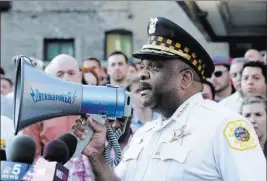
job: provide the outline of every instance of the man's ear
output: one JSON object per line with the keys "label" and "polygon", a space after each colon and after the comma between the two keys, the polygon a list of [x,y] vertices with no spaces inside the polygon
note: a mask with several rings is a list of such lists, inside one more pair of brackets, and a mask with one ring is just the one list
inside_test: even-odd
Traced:
{"label": "man's ear", "polygon": [[181,88],[185,90],[186,89],[187,89],[191,86],[193,82],[193,78],[194,74],[192,70],[189,69],[183,72],[182,73]]}

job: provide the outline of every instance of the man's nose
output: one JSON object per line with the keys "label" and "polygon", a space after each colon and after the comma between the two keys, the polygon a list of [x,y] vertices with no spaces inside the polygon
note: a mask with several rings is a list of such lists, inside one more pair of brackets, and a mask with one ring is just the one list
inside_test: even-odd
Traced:
{"label": "man's nose", "polygon": [[149,73],[146,69],[142,69],[139,73],[138,78],[141,80],[146,80],[150,78],[150,74]]}
{"label": "man's nose", "polygon": [[252,124],[256,124],[256,120],[255,116],[251,116],[250,121]]}
{"label": "man's nose", "polygon": [[248,81],[247,81],[249,85],[253,85],[253,81],[252,78],[248,78]]}
{"label": "man's nose", "polygon": [[68,81],[70,81],[70,79],[69,75],[65,73],[63,77],[63,80]]}
{"label": "man's nose", "polygon": [[118,64],[116,64],[115,67],[115,69],[119,69],[120,65]]}

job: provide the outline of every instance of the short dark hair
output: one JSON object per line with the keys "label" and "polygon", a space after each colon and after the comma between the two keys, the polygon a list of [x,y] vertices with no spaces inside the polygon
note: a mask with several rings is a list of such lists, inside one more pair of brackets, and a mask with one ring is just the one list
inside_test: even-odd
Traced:
{"label": "short dark hair", "polygon": [[0,68],[0,74],[5,75],[5,71],[4,70],[1,66]]}
{"label": "short dark hair", "polygon": [[215,97],[215,89],[211,82],[207,81],[209,80],[204,79],[203,78],[202,83],[208,85],[210,87],[212,94],[212,98],[214,101]]}
{"label": "short dark hair", "polygon": [[128,63],[128,57],[121,51],[115,51],[111,52],[108,56],[108,58],[114,55],[120,55],[124,56],[126,63]]}
{"label": "short dark hair", "polygon": [[99,67],[101,67],[101,63],[99,59],[92,57],[88,57],[86,58],[85,58],[83,62],[88,61],[94,61],[98,63]]}
{"label": "short dark hair", "polygon": [[267,67],[263,62],[257,61],[250,61],[246,63],[245,63],[243,67],[242,72],[243,74],[244,69],[247,67],[251,67],[260,68],[265,79],[265,83],[267,84]]}

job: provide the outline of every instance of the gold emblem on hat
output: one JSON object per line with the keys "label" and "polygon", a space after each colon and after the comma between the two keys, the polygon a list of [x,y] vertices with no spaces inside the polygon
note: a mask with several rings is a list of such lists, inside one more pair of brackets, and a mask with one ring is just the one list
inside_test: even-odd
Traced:
{"label": "gold emblem on hat", "polygon": [[156,24],[158,20],[156,17],[154,17],[150,19],[149,32],[149,34],[151,34],[155,33],[156,29]]}

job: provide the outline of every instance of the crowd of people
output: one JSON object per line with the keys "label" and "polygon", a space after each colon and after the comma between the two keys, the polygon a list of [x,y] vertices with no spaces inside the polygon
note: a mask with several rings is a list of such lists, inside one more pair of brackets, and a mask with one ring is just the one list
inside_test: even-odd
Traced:
{"label": "crowd of people", "polygon": [[244,56],[245,57],[240,57],[231,59],[231,58],[220,56],[216,56],[212,57],[214,61],[215,66],[215,70],[211,78],[202,82],[204,83],[203,98],[208,99],[214,100],[220,104],[224,105],[233,111],[238,113],[250,120],[253,125],[261,143],[262,149],[264,149],[264,145],[266,142],[266,84],[267,71],[266,66],[266,55],[262,56],[258,51],[253,49],[254,50],[248,50]]}
{"label": "crowd of people", "polygon": [[[203,98],[218,102],[231,110],[240,114],[249,120],[252,124],[260,141],[261,149],[267,152],[266,143],[266,82],[267,84],[266,53],[262,56],[258,50],[251,49],[246,52],[243,57],[238,57],[232,58],[224,56],[213,56],[212,59],[215,66],[215,70],[210,78],[202,80],[204,86],[202,93]],[[143,66],[140,62],[134,63],[121,51],[114,51],[107,57],[107,66],[103,68],[101,59],[91,57],[86,57],[79,66],[79,61],[70,55],[62,54],[56,56],[45,68],[42,63],[39,69],[46,73],[61,79],[85,85],[102,86],[110,84],[125,88],[133,94],[133,110],[130,119],[128,120],[124,134],[120,137],[119,142],[122,150],[125,151],[134,133],[145,124],[153,120],[157,119],[159,115],[155,112],[141,104],[139,80],[138,74],[142,70]],[[45,145],[62,134],[71,130],[78,116],[74,115],[54,118],[30,126],[18,133],[31,136],[35,141],[37,146],[35,158],[41,156]],[[12,132],[13,116],[14,83],[11,78],[7,77],[5,71],[1,67],[1,139],[11,140],[14,135],[10,134]],[[64,165],[70,170],[71,180],[77,180],[82,177],[86,180],[93,177],[91,172],[89,163],[86,156],[82,155],[72,159]],[[125,125],[125,119],[114,119],[108,118],[108,121],[113,130],[122,129]]]}

